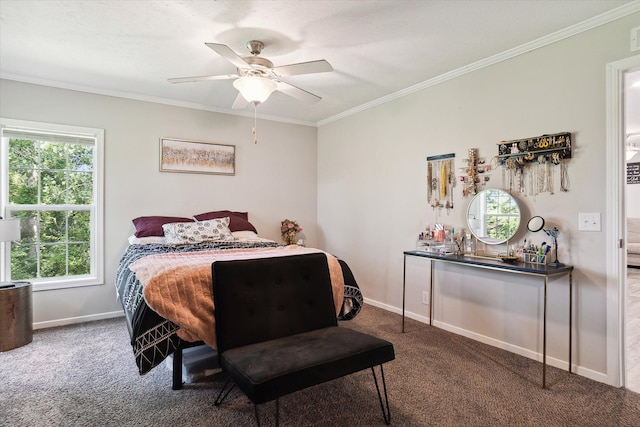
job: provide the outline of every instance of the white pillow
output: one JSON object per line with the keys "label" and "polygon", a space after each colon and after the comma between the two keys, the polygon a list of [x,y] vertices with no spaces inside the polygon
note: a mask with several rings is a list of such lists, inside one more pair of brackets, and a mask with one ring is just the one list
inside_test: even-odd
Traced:
{"label": "white pillow", "polygon": [[163,229],[167,244],[176,244],[197,243],[205,241],[222,241],[235,240],[228,227],[230,221],[229,217],[224,217],[205,221],[195,222],[186,222],[163,224]]}
{"label": "white pillow", "polygon": [[246,230],[244,231],[236,231],[231,233],[235,239],[246,242],[273,242],[273,240],[268,239],[260,237],[254,232]]}
{"label": "white pillow", "polygon": [[255,240],[260,238],[258,236],[255,232],[246,230],[244,231],[239,231],[231,232],[232,235],[237,239],[250,240]]}
{"label": "white pillow", "polygon": [[138,244],[142,245],[147,244],[165,244],[166,240],[164,236],[157,236],[141,237],[139,238],[132,234],[128,239],[129,245]]}

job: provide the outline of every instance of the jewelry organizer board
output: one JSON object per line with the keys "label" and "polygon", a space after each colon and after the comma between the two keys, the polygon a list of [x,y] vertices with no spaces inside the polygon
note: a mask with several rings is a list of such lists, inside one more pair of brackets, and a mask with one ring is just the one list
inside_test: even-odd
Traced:
{"label": "jewelry organizer board", "polygon": [[435,210],[446,209],[448,215],[454,206],[453,199],[453,189],[456,180],[454,160],[455,153],[446,154],[427,157],[427,199],[430,206]]}
{"label": "jewelry organizer board", "polygon": [[503,187],[511,193],[516,192],[526,196],[533,196],[543,193],[555,194],[557,188],[562,192],[568,192],[570,187],[567,162],[572,156],[572,138],[569,131],[529,138],[498,142],[498,161],[502,169],[502,177]]}

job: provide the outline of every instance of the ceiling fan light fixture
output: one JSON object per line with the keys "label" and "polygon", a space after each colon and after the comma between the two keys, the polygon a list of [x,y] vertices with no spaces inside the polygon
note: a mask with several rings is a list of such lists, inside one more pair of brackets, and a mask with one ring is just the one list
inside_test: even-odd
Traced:
{"label": "ceiling fan light fixture", "polygon": [[238,79],[233,82],[233,85],[247,101],[255,105],[263,102],[267,100],[271,94],[275,91],[277,87],[276,83],[269,79],[258,76],[246,76]]}

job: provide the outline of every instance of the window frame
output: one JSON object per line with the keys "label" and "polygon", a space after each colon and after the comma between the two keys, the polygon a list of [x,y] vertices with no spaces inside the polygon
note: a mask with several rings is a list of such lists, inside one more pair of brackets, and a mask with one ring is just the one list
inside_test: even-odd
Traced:
{"label": "window frame", "polygon": [[[4,118],[0,118],[0,184],[0,215],[6,218],[11,217],[11,211],[30,210],[46,211],[40,209],[44,205],[9,205],[8,194],[8,142],[4,135],[6,129],[17,131],[55,135],[76,136],[95,139],[93,162],[94,167],[93,176],[93,203],[90,208],[92,224],[90,232],[90,245],[91,263],[90,274],[63,276],[48,278],[34,278],[29,280],[33,285],[33,291],[40,291],[98,285],[104,285],[104,129]],[[0,268],[8,273],[6,277],[11,277],[11,251],[5,249],[5,245],[0,244]],[[54,205],[59,208],[66,205]]]}

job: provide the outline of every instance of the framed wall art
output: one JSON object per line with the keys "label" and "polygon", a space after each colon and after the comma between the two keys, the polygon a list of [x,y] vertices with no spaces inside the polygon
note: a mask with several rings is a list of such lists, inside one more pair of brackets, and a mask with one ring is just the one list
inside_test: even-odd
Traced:
{"label": "framed wall art", "polygon": [[640,162],[636,162],[634,163],[627,163],[626,168],[627,166],[627,184],[640,184]]}
{"label": "framed wall art", "polygon": [[197,173],[231,175],[235,175],[235,145],[230,145],[170,138],[160,138],[160,171],[167,172]]}

